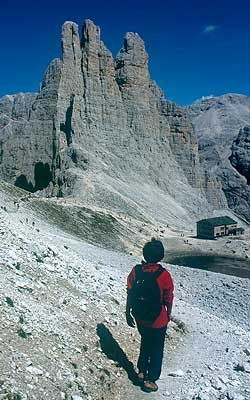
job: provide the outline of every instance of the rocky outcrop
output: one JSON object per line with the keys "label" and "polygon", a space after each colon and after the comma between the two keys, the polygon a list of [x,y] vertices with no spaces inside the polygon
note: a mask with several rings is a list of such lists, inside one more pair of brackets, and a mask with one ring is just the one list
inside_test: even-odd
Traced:
{"label": "rocky outcrop", "polygon": [[232,167],[226,167],[220,171],[218,177],[222,183],[222,188],[227,201],[229,207],[246,220],[250,222],[250,187],[246,183],[246,179],[244,178]]}
{"label": "rocky outcrop", "polygon": [[200,174],[196,165],[199,161],[197,143],[192,126],[189,119],[186,114],[184,109],[164,99],[162,91],[158,88],[157,84],[150,79],[148,68],[148,56],[144,47],[144,43],[137,33],[130,33],[125,36],[123,48],[119,52],[115,60],[116,66],[116,79],[119,85],[121,92],[123,101],[126,106],[128,118],[128,127],[134,131],[137,138],[139,138],[141,147],[145,149],[147,142],[152,141],[150,151],[157,155],[160,149],[159,143],[155,146],[156,139],[165,145],[163,147],[165,154],[158,155],[162,157],[173,157],[187,177],[190,184],[196,186],[198,177],[196,173]]}
{"label": "rocky outcrop", "polygon": [[[241,127],[250,123],[250,97],[238,94],[227,94],[221,96],[204,98],[187,107],[187,111],[193,123],[194,123],[196,132],[198,139],[209,139],[211,140],[216,139],[219,144],[224,145],[230,145]],[[226,154],[230,153],[230,149],[228,149]]]}
{"label": "rocky outcrop", "polygon": [[232,165],[241,175],[245,177],[247,181],[247,185],[250,185],[250,126],[246,126],[240,130],[238,137],[234,140],[232,148],[232,153],[230,157],[230,161]]}
{"label": "rocky outcrop", "polygon": [[249,157],[245,140],[248,137],[247,128],[242,130],[238,137],[239,129],[250,123],[250,98],[246,96],[235,94],[229,94],[224,96],[207,98],[197,102],[186,109],[194,125],[198,141],[200,160],[202,166],[206,172],[206,176],[210,179],[216,178],[218,184],[217,199],[219,198],[237,213],[250,221],[250,191],[247,182],[247,161]]}
{"label": "rocky outcrop", "polygon": [[2,98],[0,104],[1,128],[1,130],[5,128],[8,124],[10,122],[10,118],[17,121],[17,120],[21,121],[29,118],[29,116],[32,104],[36,98],[37,94],[29,93],[20,93],[15,95],[7,95]]}
{"label": "rocky outcrop", "polygon": [[198,143],[190,119],[184,109],[174,103],[162,99],[162,104],[161,111],[168,121],[170,126],[170,134],[169,141],[171,150],[176,160],[185,172],[189,182],[193,186],[199,186],[202,178],[202,172],[199,164]]}
{"label": "rocky outcrop", "polygon": [[[12,121],[9,128],[1,130],[1,158],[1,177],[7,180],[32,191],[42,190],[49,194],[62,196],[67,195],[77,196],[85,203],[107,208],[121,210],[133,214],[143,214],[145,210],[159,219],[167,221],[172,220],[181,224],[197,213],[208,212],[209,207],[204,196],[204,178],[200,167],[197,143],[192,126],[184,109],[164,99],[161,91],[151,79],[148,70],[148,56],[143,42],[137,33],[126,33],[123,46],[115,59],[101,41],[99,28],[88,19],[83,26],[81,39],[79,36],[78,27],[74,22],[65,22],[62,29],[62,61],[56,59],[50,64],[42,84],[39,94],[25,101],[27,111],[22,113],[22,125]],[[2,117],[14,119],[10,111],[2,113]]]}
{"label": "rocky outcrop", "polygon": [[46,72],[39,94],[19,94],[2,98],[0,102],[0,176],[5,179],[27,190],[32,191],[41,190],[49,186],[52,181],[52,169],[55,145],[54,128],[54,117],[56,110],[58,85],[60,78],[60,72],[61,60],[54,60],[49,66]]}

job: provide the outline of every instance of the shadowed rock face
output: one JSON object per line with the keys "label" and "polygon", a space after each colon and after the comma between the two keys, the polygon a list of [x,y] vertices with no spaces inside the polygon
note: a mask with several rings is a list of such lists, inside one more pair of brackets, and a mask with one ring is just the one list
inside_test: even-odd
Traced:
{"label": "shadowed rock face", "polygon": [[250,185],[250,126],[247,126],[240,130],[238,137],[234,140],[232,148],[232,154],[229,159],[232,165],[239,173],[245,177],[247,181],[247,185]]}
{"label": "shadowed rock face", "polygon": [[[62,60],[54,60],[49,66],[44,78],[39,94],[7,96],[0,101],[0,177],[14,183],[21,176],[21,181],[36,190],[42,190],[49,194],[78,196],[85,202],[108,208],[124,209],[128,212],[147,209],[154,213],[150,199],[149,191],[155,195],[151,199],[160,219],[167,219],[175,214],[177,220],[189,219],[191,215],[209,212],[209,207],[204,195],[219,206],[226,205],[216,195],[216,184],[211,175],[209,181],[201,170],[199,162],[198,146],[192,125],[184,109],[164,99],[162,92],[150,77],[148,69],[148,56],[142,39],[135,33],[127,33],[122,47],[115,59],[100,39],[100,29],[87,19],[83,26],[80,39],[77,25],[72,22],[65,22],[62,28]],[[48,165],[48,172],[41,187],[36,184],[35,165]]]}
{"label": "shadowed rock face", "polygon": [[186,108],[194,125],[198,140],[200,159],[201,164],[205,170],[208,177],[214,176],[221,185],[220,195],[226,199],[228,206],[245,218],[250,221],[250,198],[249,175],[249,160],[250,156],[249,143],[249,126],[244,128],[245,125],[250,123],[250,98],[246,96],[235,94],[229,94],[218,97],[214,97],[202,100]]}

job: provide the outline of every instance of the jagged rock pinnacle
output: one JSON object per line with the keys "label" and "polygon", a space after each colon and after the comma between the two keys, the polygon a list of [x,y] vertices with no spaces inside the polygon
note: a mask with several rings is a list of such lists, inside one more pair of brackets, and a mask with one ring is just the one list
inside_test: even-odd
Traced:
{"label": "jagged rock pinnacle", "polygon": [[117,81],[119,85],[130,84],[136,84],[140,85],[149,84],[148,59],[148,55],[145,49],[145,46],[143,41],[137,33],[128,32],[124,39],[124,43],[122,48],[119,52],[116,58],[116,71]]}
{"label": "jagged rock pinnacle", "polygon": [[140,60],[142,55],[145,57],[148,58],[147,54],[146,54],[144,42],[141,38],[138,33],[132,32],[127,32],[124,39],[124,49],[127,53],[131,53],[132,52],[133,54],[137,53]]}
{"label": "jagged rock pinnacle", "polygon": [[63,62],[72,61],[76,62],[76,60],[81,58],[81,52],[79,34],[78,30],[78,26],[75,22],[67,21],[63,24],[62,29],[62,42]]}
{"label": "jagged rock pinnacle", "polygon": [[91,20],[87,19],[86,21],[85,19],[82,29],[82,46],[83,48],[86,44],[87,43],[92,43],[94,42],[99,43],[100,41],[100,28],[94,24]]}
{"label": "jagged rock pinnacle", "polygon": [[82,30],[82,39],[81,43],[82,51],[82,72],[91,76],[96,79],[101,75],[109,75],[114,76],[114,63],[112,55],[108,49],[104,45],[100,38],[100,28],[94,24],[91,20],[86,20],[83,25]]}

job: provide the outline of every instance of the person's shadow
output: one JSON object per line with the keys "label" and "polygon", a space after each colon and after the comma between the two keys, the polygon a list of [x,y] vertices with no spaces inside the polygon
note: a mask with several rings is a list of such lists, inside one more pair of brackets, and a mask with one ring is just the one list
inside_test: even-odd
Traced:
{"label": "person's shadow", "polygon": [[96,332],[100,339],[100,344],[102,350],[110,360],[117,362],[118,366],[123,368],[126,372],[130,381],[136,386],[140,386],[140,382],[138,381],[138,377],[132,362],[128,359],[125,353],[114,338],[108,328],[102,323],[97,325]]}

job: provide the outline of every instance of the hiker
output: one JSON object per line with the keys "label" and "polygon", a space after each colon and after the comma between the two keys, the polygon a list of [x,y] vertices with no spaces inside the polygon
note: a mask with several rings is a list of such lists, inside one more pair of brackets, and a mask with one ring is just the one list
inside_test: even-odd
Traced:
{"label": "hiker", "polygon": [[146,392],[154,392],[158,390],[156,382],[160,378],[162,364],[164,345],[167,325],[170,320],[173,300],[174,285],[170,273],[158,263],[164,258],[164,248],[161,241],[152,238],[150,242],[147,242],[143,248],[143,256],[145,261],[133,268],[127,278],[127,293],[126,316],[127,324],[131,327],[135,327],[135,322],[141,338],[140,352],[137,364],[138,370],[138,380],[141,385],[141,389]]}

